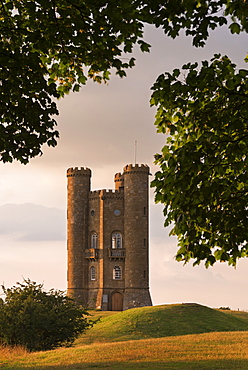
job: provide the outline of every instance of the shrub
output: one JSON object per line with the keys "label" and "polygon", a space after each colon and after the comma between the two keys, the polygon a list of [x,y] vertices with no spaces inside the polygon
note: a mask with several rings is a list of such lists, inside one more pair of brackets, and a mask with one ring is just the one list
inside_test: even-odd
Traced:
{"label": "shrub", "polygon": [[2,287],[5,296],[4,300],[0,299],[0,339],[3,344],[14,346],[22,346],[31,351],[48,350],[63,346],[71,346],[75,339],[87,329],[93,325],[92,321],[88,321],[84,316],[89,314],[81,307],[76,305],[73,299],[69,298],[61,291],[52,289],[46,293],[43,289],[43,284],[38,284],[27,279],[22,283],[17,283],[17,285],[7,289],[3,286]]}
{"label": "shrub", "polygon": [[220,310],[230,310],[230,307],[219,307]]}

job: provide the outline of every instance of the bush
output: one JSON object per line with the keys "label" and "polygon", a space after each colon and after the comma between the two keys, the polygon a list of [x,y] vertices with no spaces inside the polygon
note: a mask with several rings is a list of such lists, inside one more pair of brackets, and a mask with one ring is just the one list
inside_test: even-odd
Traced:
{"label": "bush", "polygon": [[81,307],[76,305],[73,299],[69,298],[61,291],[52,289],[46,293],[43,289],[43,284],[37,284],[29,280],[24,280],[23,284],[17,282],[17,286],[6,289],[3,285],[2,288],[5,295],[5,300],[0,299],[0,341],[5,344],[13,346],[20,345],[31,351],[49,350],[62,346],[71,346],[75,339],[87,329],[93,325],[93,321],[89,321],[83,316],[89,314]]}
{"label": "bush", "polygon": [[219,307],[220,310],[230,310],[230,307]]}

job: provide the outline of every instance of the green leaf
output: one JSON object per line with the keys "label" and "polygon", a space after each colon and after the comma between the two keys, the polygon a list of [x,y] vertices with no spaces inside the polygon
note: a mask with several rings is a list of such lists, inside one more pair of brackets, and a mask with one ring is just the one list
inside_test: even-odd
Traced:
{"label": "green leaf", "polygon": [[147,43],[142,40],[139,40],[138,43],[140,46],[141,51],[144,52],[149,52],[151,47],[151,45]]}
{"label": "green leaf", "polygon": [[229,27],[230,30],[232,34],[239,34],[241,30],[240,27],[241,26],[237,23],[232,23]]}
{"label": "green leaf", "polygon": [[73,92],[79,92],[80,90],[80,85],[79,84],[75,84],[73,88]]}

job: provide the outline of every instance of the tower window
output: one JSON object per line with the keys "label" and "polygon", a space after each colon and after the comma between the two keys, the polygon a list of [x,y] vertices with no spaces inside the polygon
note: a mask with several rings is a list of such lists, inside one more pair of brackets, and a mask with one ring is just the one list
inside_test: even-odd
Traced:
{"label": "tower window", "polygon": [[147,277],[146,274],[146,270],[144,270],[143,273],[143,278],[145,279]]}
{"label": "tower window", "polygon": [[146,207],[144,207],[143,210],[143,215],[146,216]]}
{"label": "tower window", "polygon": [[120,232],[114,232],[112,235],[112,249],[118,249],[122,248],[122,236]]}
{"label": "tower window", "polygon": [[90,280],[94,281],[95,279],[96,281],[96,270],[94,266],[91,266],[90,269]]}
{"label": "tower window", "polygon": [[118,280],[122,279],[122,270],[120,266],[115,266],[113,270],[113,278],[114,280]]}
{"label": "tower window", "polygon": [[143,246],[146,247],[146,239],[143,239]]}
{"label": "tower window", "polygon": [[98,236],[96,232],[93,232],[91,235],[91,248],[96,249],[97,247],[97,242]]}

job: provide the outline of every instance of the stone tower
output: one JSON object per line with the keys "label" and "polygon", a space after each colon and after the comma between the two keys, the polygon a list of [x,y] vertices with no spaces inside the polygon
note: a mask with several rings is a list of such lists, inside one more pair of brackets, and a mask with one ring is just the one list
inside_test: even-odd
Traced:
{"label": "stone tower", "polygon": [[123,168],[123,173],[117,173],[114,178],[115,184],[115,190],[90,191],[91,170],[87,168],[71,168],[67,169],[68,186],[68,295],[72,296],[80,303],[86,307],[107,310],[125,310],[131,308],[152,305],[149,289],[149,263],[148,259],[149,251],[149,201],[148,197],[149,185],[149,167],[145,165],[128,165]]}

